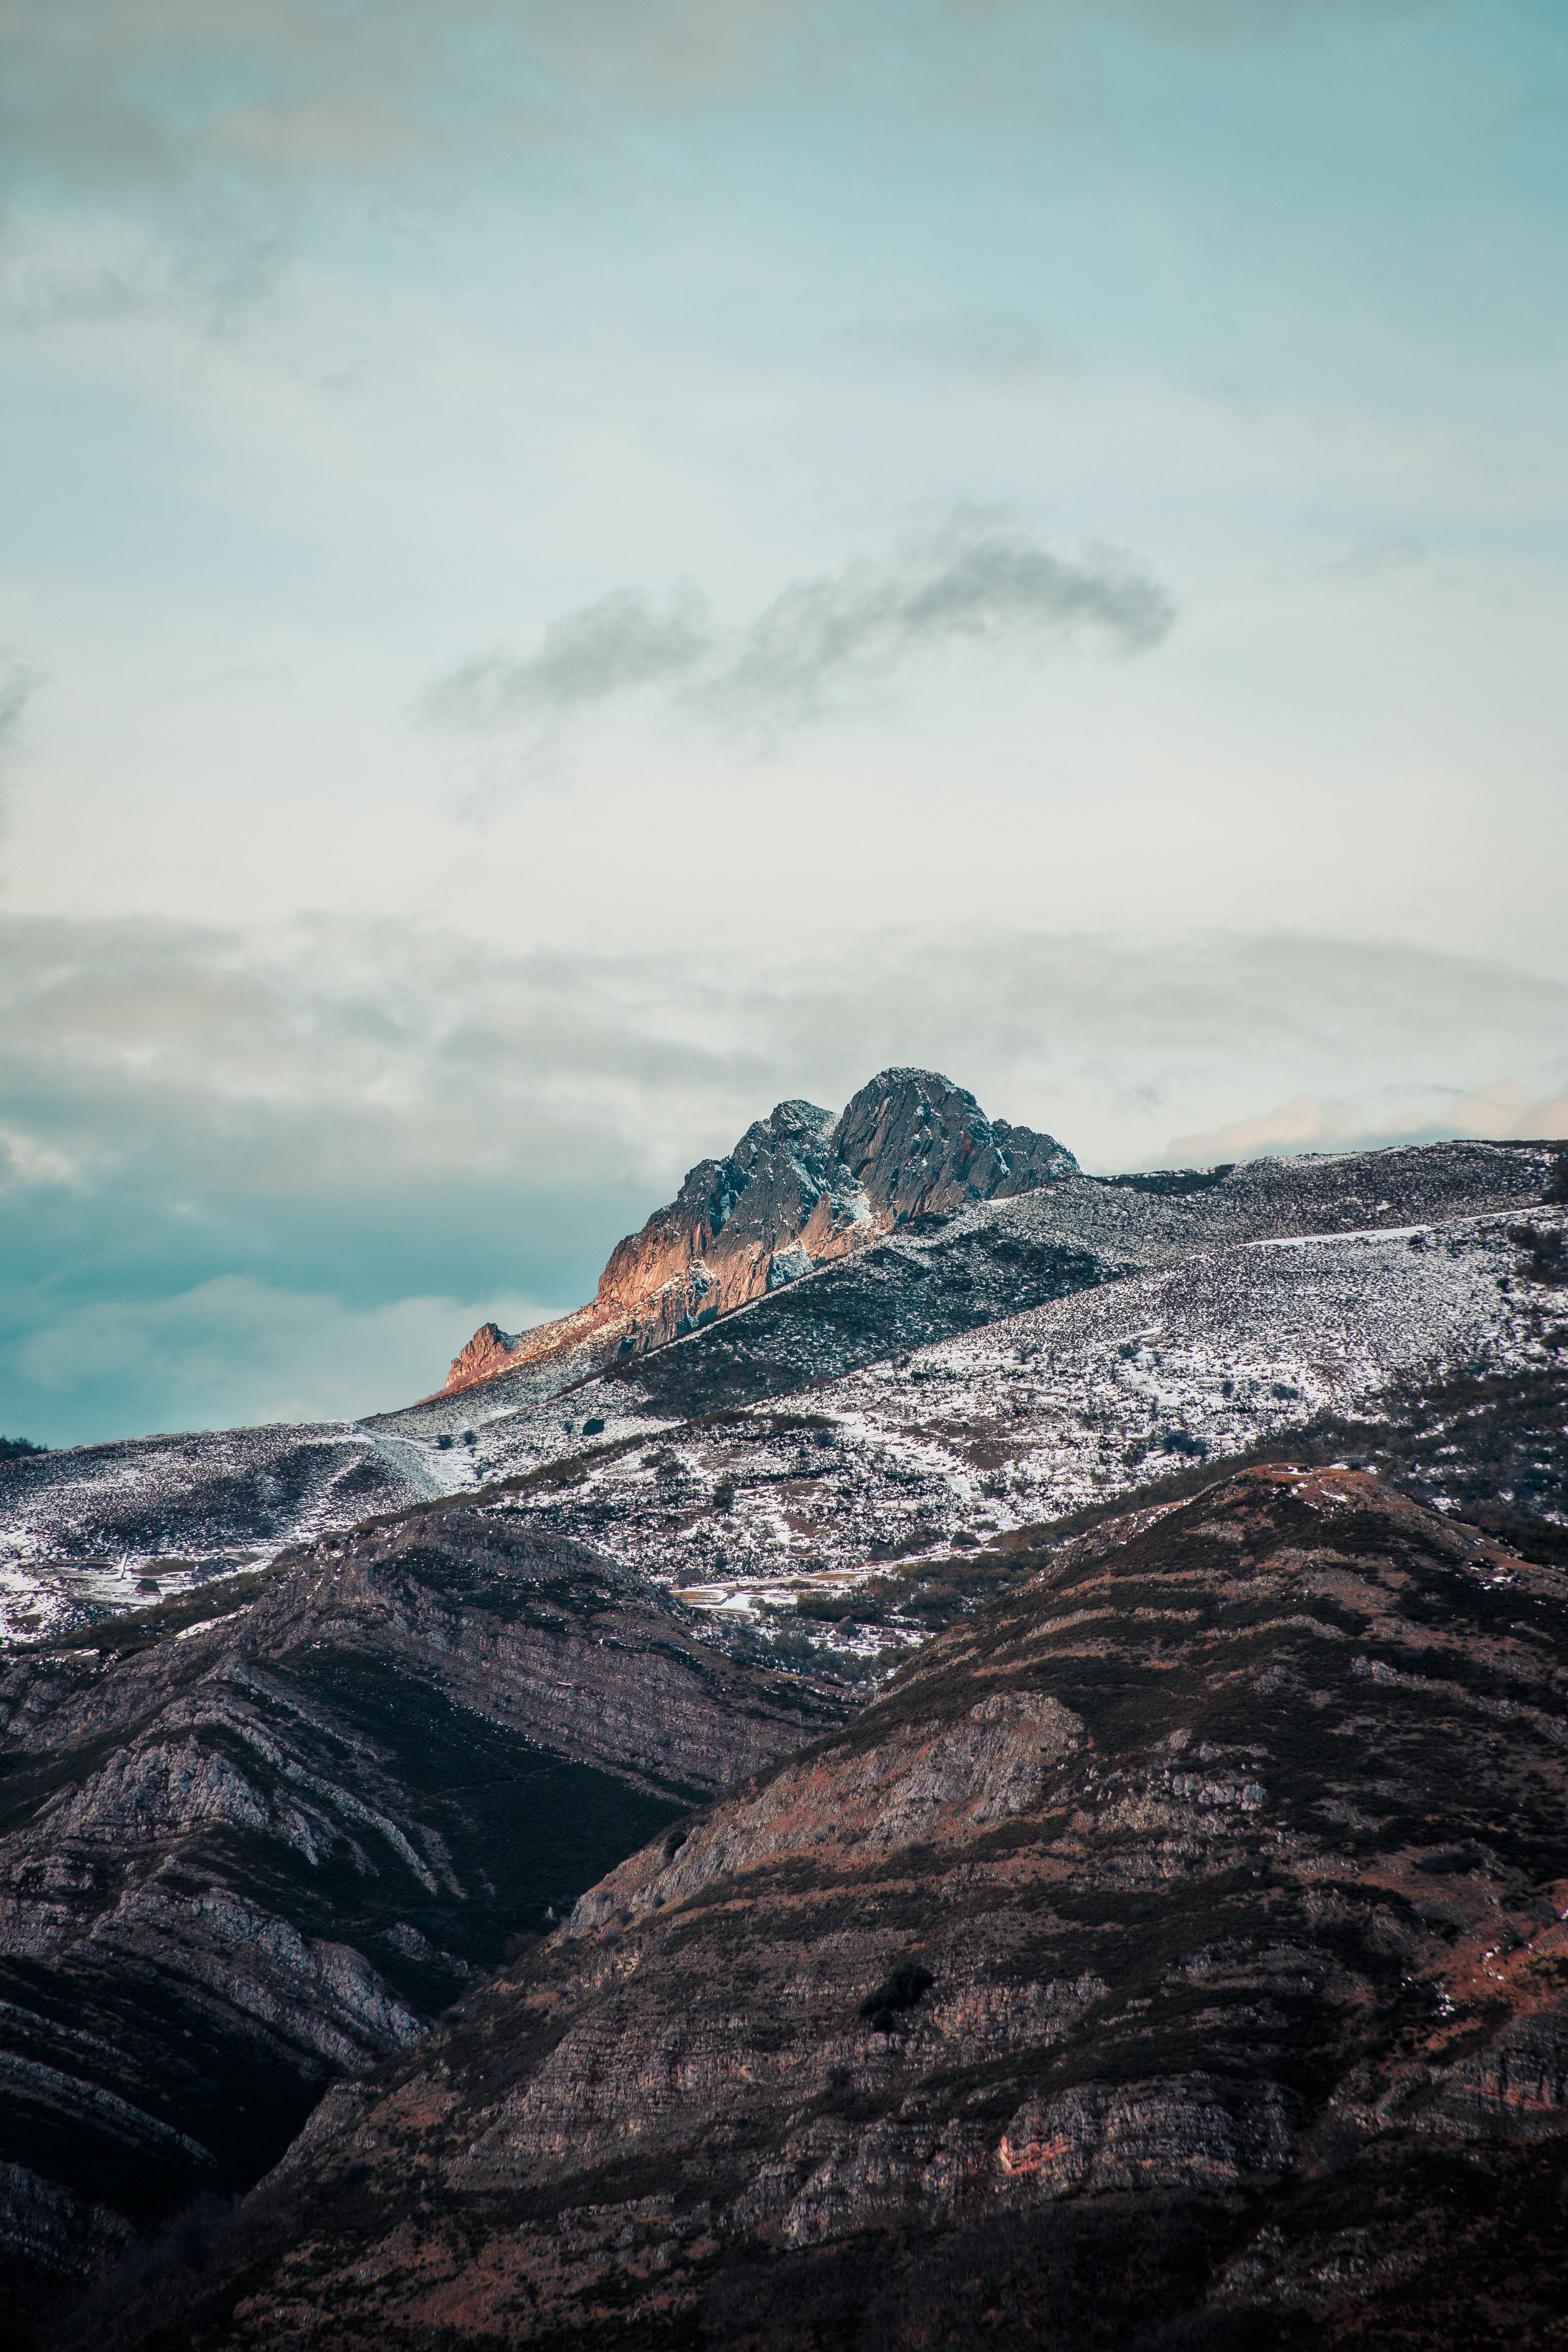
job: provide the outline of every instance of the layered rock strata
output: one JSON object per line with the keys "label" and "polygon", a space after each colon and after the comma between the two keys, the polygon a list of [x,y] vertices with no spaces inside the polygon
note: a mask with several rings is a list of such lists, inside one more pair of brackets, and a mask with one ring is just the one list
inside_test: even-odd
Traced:
{"label": "layered rock strata", "polygon": [[411,2347],[440,2343],[843,2347],[1388,2344],[1557,2340],[1567,2324],[1568,2176],[1568,1581],[1351,1472],[1254,1471],[1056,1549],[1032,1581],[926,1647],[858,1718],[652,1842],[582,1898],[567,1925],[423,2043],[329,2096],[266,2192],[197,2278],[163,2274],[128,2315],[127,2341],[153,2345]]}
{"label": "layered rock strata", "polygon": [[331,2080],[416,2039],[437,2011],[501,1958],[509,1937],[538,1935],[611,1862],[693,1801],[784,1753],[843,1710],[807,1681],[746,1667],[693,1640],[685,1612],[576,1544],[456,1509],[321,1544],[234,1612],[159,1640],[159,1612],[148,1612],[126,1655],[69,1646],[29,1653],[0,1675],[0,2262],[43,2291],[201,2190],[245,2188],[277,2157]]}

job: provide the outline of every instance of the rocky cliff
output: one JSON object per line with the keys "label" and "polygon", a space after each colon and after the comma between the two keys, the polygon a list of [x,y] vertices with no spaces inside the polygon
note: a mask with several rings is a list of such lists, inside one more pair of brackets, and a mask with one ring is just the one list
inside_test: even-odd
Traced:
{"label": "rocky cliff", "polygon": [[117,1636],[27,1653],[0,1675],[0,2258],[15,2294],[82,2275],[121,2240],[200,2193],[247,2188],[281,2151],[331,2081],[417,2037],[438,2010],[502,1960],[509,1940],[542,1933],[600,1871],[674,1816],[837,1718],[845,1702],[804,1679],[739,1663],[693,1639],[687,1613],[581,1545],[459,1507],[325,1541],[290,1565],[121,1621]]}
{"label": "rocky cliff", "polygon": [[591,1324],[605,1355],[638,1356],[869,1242],[877,1235],[927,1215],[1021,1193],[1076,1171],[1074,1156],[1049,1136],[986,1118],[973,1096],[934,1072],[886,1069],[854,1096],[838,1117],[803,1100],[785,1101],[751,1127],[725,1160],[702,1161],[689,1171],[677,1197],[613,1250],[592,1307],[517,1340],[487,1323],[453,1362],[446,1388],[457,1390],[575,1344]]}
{"label": "rocky cliff", "polygon": [[655,1839],[579,1901],[568,1923],[423,2042],[329,2095],[271,2184],[201,2256],[114,2290],[81,2320],[142,2346],[425,2347],[437,2343],[886,2352],[897,2347],[1219,2347],[1558,2343],[1568,2329],[1568,1581],[1349,1471],[1256,1470],[1055,1548],[1031,1580],[923,1649],[858,1719]]}

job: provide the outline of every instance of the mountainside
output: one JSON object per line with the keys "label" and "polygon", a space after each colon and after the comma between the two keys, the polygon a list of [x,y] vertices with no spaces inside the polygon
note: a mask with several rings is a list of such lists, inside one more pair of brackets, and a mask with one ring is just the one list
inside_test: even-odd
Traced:
{"label": "mountainside", "polygon": [[[906,1137],[888,1143],[874,1207],[900,1225],[858,1224],[862,1244],[674,1340],[620,1355],[596,1305],[532,1334],[484,1379],[417,1405],[346,1423],[163,1436],[0,1463],[0,1643],[48,1637],[149,1600],[143,1579],[174,1597],[368,1516],[538,1471],[599,1441],[629,1443],[715,1411],[819,1390],[823,1382],[1059,1300],[1069,1328],[1075,1294],[1132,1297],[1127,1283],[1226,1254],[1232,1269],[1246,1269],[1252,1243],[1363,1234],[1387,1235],[1382,1256],[1341,1260],[1340,1320],[1381,1332],[1369,1349],[1318,1313],[1307,1354],[1324,1363],[1342,1355],[1376,1384],[1431,1353],[1450,1353],[1441,1264],[1456,1252],[1496,1258],[1491,1276],[1455,1277],[1460,1323],[1479,1349],[1513,1357],[1506,1289],[1479,1313],[1479,1290],[1524,1265],[1533,1293],[1550,1289],[1562,1263],[1524,1259],[1505,1239],[1513,1214],[1529,1213],[1557,1182],[1563,1155],[1551,1145],[1457,1144],[1110,1181],[1061,1172],[1040,1138],[1002,1183],[1031,1180],[1019,1194],[972,1202],[960,1142],[932,1136],[929,1177]],[[1190,1433],[1229,1444],[1304,1418],[1322,1383],[1300,1349],[1278,1349],[1279,1366],[1259,1401],[1252,1432],[1236,1432],[1232,1413]],[[1239,1347],[1260,1367],[1269,1352],[1249,1314],[1276,1311],[1257,1272],[1211,1281],[1209,1305],[1221,1318],[1211,1356]],[[1397,1269],[1399,1235],[1438,1253],[1416,1285]],[[1041,1494],[1003,1512],[1005,1525],[1063,1505]],[[1140,1310],[1154,1328],[1165,1311],[1152,1290]],[[1113,1491],[1121,1474],[1114,1461],[1095,1465]],[[963,1205],[914,1207],[959,1191]],[[947,1084],[916,1073],[929,1096]],[[973,1100],[948,1087],[948,1108]]]}
{"label": "mountainside", "polygon": [[[1519,1400],[1520,1426],[1496,1449],[1475,1419],[1479,1395],[1432,1433],[1429,1490],[1448,1499],[1568,1513],[1568,1456],[1560,1401],[1568,1395],[1563,1289],[1541,1279],[1510,1220],[1489,1216],[1430,1227],[1196,1250],[1152,1274],[1125,1276],[770,1401],[648,1423],[616,1380],[588,1384],[572,1401],[605,1423],[602,1435],[575,1441],[575,1458],[499,1486],[498,1504],[560,1534],[592,1542],[644,1576],[722,1613],[784,1608],[807,1589],[852,1592],[869,1570],[898,1561],[908,1570],[952,1546],[994,1545],[1020,1529],[1135,1493],[1168,1472],[1291,1442],[1324,1423],[1367,1424],[1336,1444],[1368,1452],[1413,1394],[1438,1399],[1452,1383],[1492,1380]],[[648,1360],[645,1379],[702,1404],[726,1389],[708,1370],[728,1329],[742,1347],[754,1307],[712,1336]],[[522,1460],[544,1411],[507,1424]],[[858,1298],[882,1276],[873,1252],[854,1262]],[[1538,1210],[1534,1232],[1568,1234],[1568,1214]],[[834,1273],[798,1286],[801,1308]]]}
{"label": "mountainside", "polygon": [[[244,2189],[277,2158],[331,2079],[410,2041],[517,1937],[538,1935],[605,1866],[690,1803],[785,1752],[843,1713],[842,1696],[699,1644],[680,1610],[580,1545],[459,1508],[323,1543],[292,1567],[117,1624],[118,1647],[63,1646],[22,1656],[0,1674],[0,2260],[37,2284],[87,2270],[133,2225],[154,2221],[199,2190]],[[193,1606],[226,1613],[180,1623]]]}
{"label": "mountainside", "polygon": [[1564,2140],[1568,2126],[1568,1581],[1351,1472],[1252,1471],[1054,1549],[1030,1580],[923,1649],[856,1720],[645,1846],[577,1904],[570,1921],[424,2041],[330,2095],[272,2183],[204,2249],[117,2287],[82,2320],[105,2344],[398,2347],[447,2343],[829,2347],[1546,2343],[1568,2331]]}
{"label": "mountainside", "polygon": [[978,1201],[1014,1196],[1078,1171],[1073,1155],[1049,1136],[987,1118],[973,1096],[935,1072],[889,1068],[856,1094],[838,1117],[803,1100],[785,1101],[751,1127],[724,1160],[703,1160],[689,1171],[677,1197],[613,1250],[592,1307],[525,1336],[510,1337],[492,1323],[485,1325],[453,1362],[446,1389],[463,1389],[514,1367],[563,1355],[591,1339],[600,1360],[644,1354],[871,1242],[876,1235],[923,1216],[947,1213]]}
{"label": "mountainside", "polygon": [[215,1433],[188,1433],[49,1452],[0,1463],[0,1648],[178,1592],[273,1557],[289,1544],[351,1528],[370,1515],[400,1509],[433,1489],[410,1454],[400,1470],[377,1441],[343,1424],[279,1424]]}
{"label": "mountainside", "polygon": [[[174,2314],[191,2229],[237,2276],[316,2214],[348,2079],[427,2052],[460,2142],[401,2138],[405,2187],[437,2202],[398,2243],[437,2299],[407,2329],[518,2338],[510,2294],[574,2342],[615,2305],[714,2345],[788,2344],[766,2249],[827,2250],[786,2274],[829,2343],[908,2344],[923,2279],[995,2274],[1004,2313],[1081,2259],[1101,2279],[1133,2259],[1110,2204],[1037,2228],[968,2134],[1089,2081],[1117,2010],[1092,1905],[1160,1879],[1191,1954],[1241,1893],[1310,1956],[1285,2042],[1310,2053],[1267,2093],[1174,2092],[1167,2260],[1142,2274],[1155,2302],[1246,2304],[1214,2283],[1256,2221],[1295,2242],[1350,2009],[1395,2000],[1322,1890],[1371,1869],[1361,1832],[1448,1800],[1390,1698],[1425,1638],[1404,1623],[1350,1692],[1309,1666],[1333,1613],[1298,1561],[1387,1549],[1398,1612],[1428,1624],[1398,1577],[1450,1579],[1442,1681],[1473,1651],[1479,1697],[1430,1705],[1481,1812],[1514,1807],[1517,1739],[1557,1739],[1483,1596],[1520,1589],[1551,1621],[1568,1550],[1568,1157],[1553,1145],[1452,1145],[1121,1179],[1085,1178],[1051,1139],[985,1122],[972,1097],[927,1073],[892,1072],[861,1091],[840,1118],[784,1104],[613,1255],[597,1301],[542,1334],[478,1334],[468,1385],[359,1423],[155,1439],[0,1465],[0,2265],[65,2342],[111,2343],[140,2265]],[[584,2128],[519,2138],[498,2175],[463,2033],[435,2022],[542,1934],[524,1997],[532,2041],[496,2058],[496,2083],[523,2084],[560,2021]],[[1230,1635],[1265,1645],[1256,1742],[1320,1777],[1253,1770],[1293,1878],[1253,1885],[1252,1801],[1147,1794],[1178,1731],[1215,1780],[1242,1770],[1241,1685],[1209,1685]],[[355,2203],[324,2206],[300,2343],[343,2303],[376,2343],[359,2278],[397,2166]],[[867,2305],[837,2225],[791,2221],[811,2163],[812,2200],[875,2232],[910,2302]],[[247,2190],[305,2126],[286,2178],[243,2209],[142,2242],[192,2198]],[[642,1985],[685,2003],[693,2045],[639,2044]],[[942,2010],[950,1979],[963,1996],[916,2078],[875,2072]],[[1155,1601],[1168,1544],[1195,1546],[1190,1617]],[[57,2298],[129,2245],[132,2268],[71,2322]],[[1104,1553],[1108,1615],[1086,1649],[1071,1633]],[[1145,1791],[1133,1818],[1085,1807],[1111,1772]],[[1236,1626],[1214,1561],[1257,1556]],[[1113,2292],[1095,2286],[1108,2346],[1137,2332]],[[1345,1469],[1375,1464],[1467,1528]],[[704,2205],[720,2285],[686,2264]],[[867,2027],[828,2017],[868,1969]],[[1398,1906],[1393,1952],[1437,1965]],[[381,2308],[416,2311],[400,2252]],[[904,2126],[938,2119],[914,2172]],[[1117,2091],[1083,2143],[1116,2140]],[[212,2340],[258,2333],[242,2300]],[[813,1821],[843,1830],[826,1878]],[[1075,2180],[1121,2196],[1097,2155]],[[1511,2157],[1477,2172],[1504,2195]]]}

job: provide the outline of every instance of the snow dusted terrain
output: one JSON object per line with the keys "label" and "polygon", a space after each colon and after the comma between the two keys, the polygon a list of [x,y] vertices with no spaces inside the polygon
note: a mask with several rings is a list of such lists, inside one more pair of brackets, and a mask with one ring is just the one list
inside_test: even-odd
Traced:
{"label": "snow dusted terrain", "polygon": [[[584,1388],[575,1402],[605,1411],[606,1436],[583,1454],[576,1485],[542,1481],[490,1506],[583,1538],[700,1605],[733,1611],[866,1576],[890,1559],[975,1541],[1134,1492],[1152,1476],[1207,1456],[1217,1462],[1309,1423],[1326,1409],[1375,1418],[1381,1394],[1396,1380],[1440,1380],[1462,1370],[1521,1370],[1552,1360],[1547,1331],[1563,1295],[1521,1276],[1510,1218],[1491,1216],[1430,1227],[1254,1243],[1201,1252],[1168,1266],[1064,1297],[847,1375],[814,1391],[793,1413],[761,1403],[662,1432],[613,1418],[616,1381]],[[1538,1214],[1541,1231],[1563,1231],[1563,1211]]]}
{"label": "snow dusted terrain", "polygon": [[769,1596],[851,1580],[894,1559],[977,1542],[1132,1491],[1182,1464],[1239,1453],[1331,1411],[1366,1416],[1393,1381],[1436,1380],[1465,1368],[1519,1373],[1550,1360],[1565,1298],[1510,1238],[1522,1214],[1558,1233],[1561,1155],[1549,1146],[1455,1145],[1271,1161],[1200,1174],[1067,1181],[952,1213],[925,1214],[679,1340],[607,1370],[591,1335],[548,1358],[366,1422],[165,1436],[0,1465],[0,1642],[31,1642],[173,1594],[416,1502],[490,1491],[489,1507],[579,1538],[708,1609],[746,1613]]}
{"label": "snow dusted terrain", "polygon": [[215,1433],[191,1433],[33,1455],[0,1465],[0,1643],[44,1639],[95,1616],[174,1596],[237,1569],[265,1564],[289,1544],[355,1524],[371,1514],[399,1509],[435,1490],[412,1460],[400,1470],[383,1447],[345,1423],[274,1425]]}

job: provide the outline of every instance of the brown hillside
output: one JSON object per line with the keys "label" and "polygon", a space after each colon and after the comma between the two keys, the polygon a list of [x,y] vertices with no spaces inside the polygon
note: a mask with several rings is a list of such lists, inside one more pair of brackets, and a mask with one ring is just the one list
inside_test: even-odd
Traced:
{"label": "brown hillside", "polygon": [[434,2036],[329,2096],[278,2177],[206,2252],[100,2302],[77,2341],[317,2347],[501,2345],[797,2347],[1122,2347],[1562,2343],[1568,2322],[1563,2178],[1568,2092],[1568,1582],[1350,1471],[1254,1470],[1063,1547],[1038,1577],[929,1644],[858,1718],[644,1849],[582,1899],[570,1923]]}

